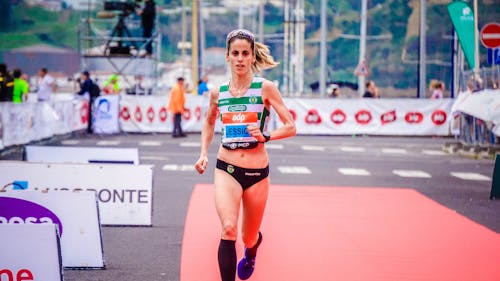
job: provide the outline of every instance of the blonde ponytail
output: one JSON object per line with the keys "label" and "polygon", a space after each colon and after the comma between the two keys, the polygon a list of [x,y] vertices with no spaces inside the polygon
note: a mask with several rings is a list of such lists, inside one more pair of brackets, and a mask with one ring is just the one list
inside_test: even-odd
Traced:
{"label": "blonde ponytail", "polygon": [[254,42],[254,51],[256,59],[252,66],[252,70],[256,73],[266,69],[272,68],[278,65],[280,63],[275,61],[274,60],[274,59],[270,53],[269,47],[263,44],[258,42]]}

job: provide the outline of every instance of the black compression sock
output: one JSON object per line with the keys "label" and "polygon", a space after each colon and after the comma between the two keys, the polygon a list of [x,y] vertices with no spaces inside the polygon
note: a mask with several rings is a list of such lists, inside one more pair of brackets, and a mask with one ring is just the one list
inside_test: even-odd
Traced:
{"label": "black compression sock", "polygon": [[256,256],[258,247],[259,247],[262,241],[262,235],[260,231],[259,230],[258,236],[258,240],[256,244],[251,248],[247,248],[246,252],[246,256],[249,258],[254,258]]}
{"label": "black compression sock", "polygon": [[218,253],[218,258],[220,273],[223,281],[234,281],[236,273],[236,266],[237,258],[235,246],[235,241],[221,239],[219,246]]}

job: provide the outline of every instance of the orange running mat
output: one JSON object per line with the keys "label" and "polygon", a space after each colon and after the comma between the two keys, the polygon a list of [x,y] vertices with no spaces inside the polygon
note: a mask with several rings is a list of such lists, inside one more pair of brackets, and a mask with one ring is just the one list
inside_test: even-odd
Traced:
{"label": "orange running mat", "polygon": [[[388,280],[485,281],[500,280],[500,235],[443,206],[412,189],[272,185],[262,227],[263,241],[257,255],[255,272],[249,281],[349,281]],[[217,261],[217,253],[220,236],[220,228],[214,205],[212,185],[196,185],[191,198],[185,225],[181,259],[181,281],[213,281],[220,280]],[[243,254],[243,244],[240,237],[236,245],[239,260]]]}

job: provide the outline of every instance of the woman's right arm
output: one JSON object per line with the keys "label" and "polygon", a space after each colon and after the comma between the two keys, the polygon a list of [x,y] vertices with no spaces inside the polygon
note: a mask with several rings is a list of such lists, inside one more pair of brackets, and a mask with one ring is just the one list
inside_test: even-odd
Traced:
{"label": "woman's right arm", "polygon": [[219,94],[218,89],[215,89],[210,92],[210,100],[206,118],[202,129],[201,140],[201,147],[200,156],[198,160],[195,164],[195,169],[201,174],[203,174],[207,167],[208,163],[208,150],[213,138],[218,109],[218,96]]}

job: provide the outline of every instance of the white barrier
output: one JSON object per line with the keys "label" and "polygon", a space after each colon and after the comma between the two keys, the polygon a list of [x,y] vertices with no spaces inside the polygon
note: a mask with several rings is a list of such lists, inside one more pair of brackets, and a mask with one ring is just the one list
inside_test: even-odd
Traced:
{"label": "white barrier", "polygon": [[[285,98],[284,100],[295,120],[298,134],[312,134],[335,135],[358,134],[391,135],[450,135],[449,129],[450,111],[452,100],[448,99],[435,100],[407,99],[321,99]],[[173,115],[165,108],[169,98],[156,96],[148,97],[127,96],[121,99],[120,122],[122,130],[130,132],[171,132]],[[186,104],[187,111],[184,113],[182,126],[185,131],[201,131],[203,121],[208,101],[202,97],[198,96],[187,95]],[[280,122],[274,113],[269,124],[276,124]]]}
{"label": "white barrier", "polygon": [[25,160],[29,162],[48,163],[92,163],[125,164],[130,164],[139,165],[139,153],[137,148],[118,148],[96,147],[82,147],[60,146],[43,146],[27,145],[25,148]]}
{"label": "white barrier", "polygon": [[13,186],[12,189],[42,190],[88,190],[95,191],[99,202],[100,224],[110,225],[152,226],[152,202],[153,168],[149,165],[120,165],[72,164],[47,164],[10,161],[0,161],[0,186]]}
{"label": "white barrier", "polygon": [[453,105],[452,110],[453,114],[462,112],[489,123],[493,125],[492,131],[495,135],[500,136],[500,90],[485,90],[473,93],[465,92],[460,93]]}
{"label": "white barrier", "polygon": [[0,259],[1,263],[0,268],[0,280],[46,280],[63,281],[62,263],[59,239],[56,226],[53,224],[0,224]]}
{"label": "white barrier", "polygon": [[10,224],[51,223],[57,224],[61,238],[61,249],[63,262],[63,266],[69,268],[105,268],[103,253],[96,198],[95,192],[53,192],[19,191],[5,191],[0,193],[0,224]]}

